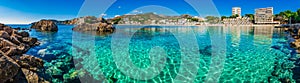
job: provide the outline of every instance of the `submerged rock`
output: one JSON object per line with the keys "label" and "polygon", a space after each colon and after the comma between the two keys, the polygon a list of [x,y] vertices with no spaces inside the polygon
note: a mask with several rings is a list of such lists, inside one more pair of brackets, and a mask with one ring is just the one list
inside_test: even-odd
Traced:
{"label": "submerged rock", "polygon": [[281,83],[292,83],[291,79],[287,77],[283,78],[281,78],[279,79]]}
{"label": "submerged rock", "polygon": [[37,22],[36,22],[32,24],[31,28],[36,29],[42,31],[58,31],[58,28],[56,24],[54,24],[56,23],[50,20],[42,20]]}
{"label": "submerged rock", "polygon": [[279,46],[276,45],[271,47],[271,48],[278,50],[282,49],[281,48],[281,46]]}

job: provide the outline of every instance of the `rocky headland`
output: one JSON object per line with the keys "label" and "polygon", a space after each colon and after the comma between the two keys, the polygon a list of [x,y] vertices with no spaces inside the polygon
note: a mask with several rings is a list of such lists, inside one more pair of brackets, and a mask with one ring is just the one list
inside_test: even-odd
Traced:
{"label": "rocky headland", "polygon": [[58,31],[58,28],[55,22],[51,20],[40,20],[40,21],[33,23],[32,24],[31,28],[36,29],[42,31],[54,31],[52,32]]}
{"label": "rocky headland", "polygon": [[24,54],[32,47],[39,45],[37,38],[34,38],[30,37],[28,32],[23,31],[19,31],[3,24],[0,24],[0,83],[49,83],[46,78],[44,74],[44,70],[43,65],[44,63],[42,59],[32,56]]}

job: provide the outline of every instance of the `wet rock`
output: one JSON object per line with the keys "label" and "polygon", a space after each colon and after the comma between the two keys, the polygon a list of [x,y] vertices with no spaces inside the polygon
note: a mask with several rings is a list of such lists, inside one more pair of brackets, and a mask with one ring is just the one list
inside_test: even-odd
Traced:
{"label": "wet rock", "polygon": [[18,46],[17,47],[18,51],[22,51],[23,53],[27,52],[30,48],[30,46],[26,44],[22,43]]}
{"label": "wet rock", "polygon": [[10,47],[10,49],[6,52],[4,53],[8,56],[10,56],[19,55],[23,53],[19,51],[18,51],[16,47]]}
{"label": "wet rock", "polygon": [[31,46],[35,46],[37,42],[37,38],[25,37],[21,40],[23,40],[23,42]]}
{"label": "wet rock", "polygon": [[20,36],[25,37],[29,37],[29,33],[27,32],[21,31],[23,32],[18,33]]}
{"label": "wet rock", "polygon": [[21,27],[16,27],[18,28],[13,28],[11,29],[17,30],[21,30]]}
{"label": "wet rock", "polygon": [[57,31],[58,31],[58,28],[56,24],[54,24],[56,23],[50,20],[42,20],[37,22],[36,22],[32,24],[31,28],[36,29],[42,31],[54,31],[52,32]]}
{"label": "wet rock", "polygon": [[13,29],[11,27],[7,26],[6,26],[2,29],[10,35],[12,35],[13,31]]}
{"label": "wet rock", "polygon": [[16,47],[17,45],[9,41],[2,38],[0,38],[0,47],[10,47],[11,46]]}
{"label": "wet rock", "polygon": [[26,78],[28,83],[50,83],[50,82],[45,80],[45,79],[41,77],[35,72],[31,71],[27,69],[21,68],[23,69],[21,69],[24,75],[25,75],[25,79]]}
{"label": "wet rock", "polygon": [[22,43],[14,36],[11,37],[11,42],[17,45],[20,45]]}
{"label": "wet rock", "polygon": [[277,50],[279,50],[281,49],[281,46],[276,46],[278,45],[270,47]]}
{"label": "wet rock", "polygon": [[279,79],[281,83],[292,83],[290,78],[286,77],[285,78],[281,78]]}
{"label": "wet rock", "polygon": [[16,61],[22,68],[26,68],[33,71],[39,71],[41,70],[37,70],[43,68],[43,65],[44,63],[42,59],[27,55],[24,55],[22,56],[14,58],[18,61]]}
{"label": "wet rock", "polygon": [[10,39],[10,37],[8,33],[4,31],[0,31],[0,37],[6,39]]}
{"label": "wet rock", "polygon": [[0,83],[3,83],[12,78],[17,74],[20,68],[20,66],[14,62],[13,61],[13,60],[8,58],[8,57],[1,55],[0,56],[1,56],[0,59]]}

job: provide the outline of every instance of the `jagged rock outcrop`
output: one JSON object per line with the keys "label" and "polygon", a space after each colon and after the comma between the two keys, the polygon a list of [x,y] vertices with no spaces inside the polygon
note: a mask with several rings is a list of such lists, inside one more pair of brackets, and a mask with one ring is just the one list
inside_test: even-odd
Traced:
{"label": "jagged rock outcrop", "polygon": [[97,19],[93,18],[92,20],[90,16],[88,20],[85,18],[79,18],[79,22],[78,22],[77,26],[76,26],[72,29],[75,31],[96,31],[102,33],[108,33],[106,32],[113,33],[115,29],[115,28],[112,24],[107,22],[104,18],[99,18]]}
{"label": "jagged rock outcrop", "polygon": [[296,49],[297,53],[300,53],[300,26],[292,26],[291,28],[287,28],[286,30],[289,34],[288,39],[289,39],[288,43],[289,41],[290,47],[291,47]]}
{"label": "jagged rock outcrop", "polygon": [[104,23],[99,23],[99,25],[97,27],[97,31],[100,32],[114,32],[115,28],[112,24]]}
{"label": "jagged rock outcrop", "polygon": [[12,78],[17,74],[20,68],[20,66],[10,58],[6,56],[0,55],[1,56],[0,59],[0,69],[1,67],[0,72],[0,76],[1,74],[0,79],[0,83],[3,83]]}
{"label": "jagged rock outcrop", "polygon": [[58,28],[56,24],[54,24],[56,23],[51,20],[43,20],[33,23],[32,24],[31,28],[36,29],[42,31],[58,31]]}
{"label": "jagged rock outcrop", "polygon": [[0,24],[0,83],[8,82],[9,83],[50,83],[40,74],[44,74],[43,61],[42,59],[35,57],[27,55],[24,55],[30,48],[34,46],[39,45],[39,43],[36,38],[29,37],[29,33],[27,32],[18,32],[17,30],[13,29],[10,27],[3,24]]}

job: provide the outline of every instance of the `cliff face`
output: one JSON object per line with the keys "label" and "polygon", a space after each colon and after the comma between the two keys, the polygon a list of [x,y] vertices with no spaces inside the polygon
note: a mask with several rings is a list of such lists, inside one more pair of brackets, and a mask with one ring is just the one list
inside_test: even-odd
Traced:
{"label": "cliff face", "polygon": [[25,53],[32,47],[40,44],[36,38],[29,37],[29,33],[27,32],[18,32],[17,30],[13,29],[10,27],[3,24],[0,24],[0,83],[8,82],[9,83],[27,83],[25,82],[32,83],[50,83],[44,79],[41,74],[44,74],[43,68],[43,64],[44,64],[42,59],[27,55],[23,54]]}
{"label": "cliff face", "polygon": [[58,31],[58,28],[54,21],[50,20],[43,20],[36,22],[32,24],[31,28],[36,29],[42,31]]}

